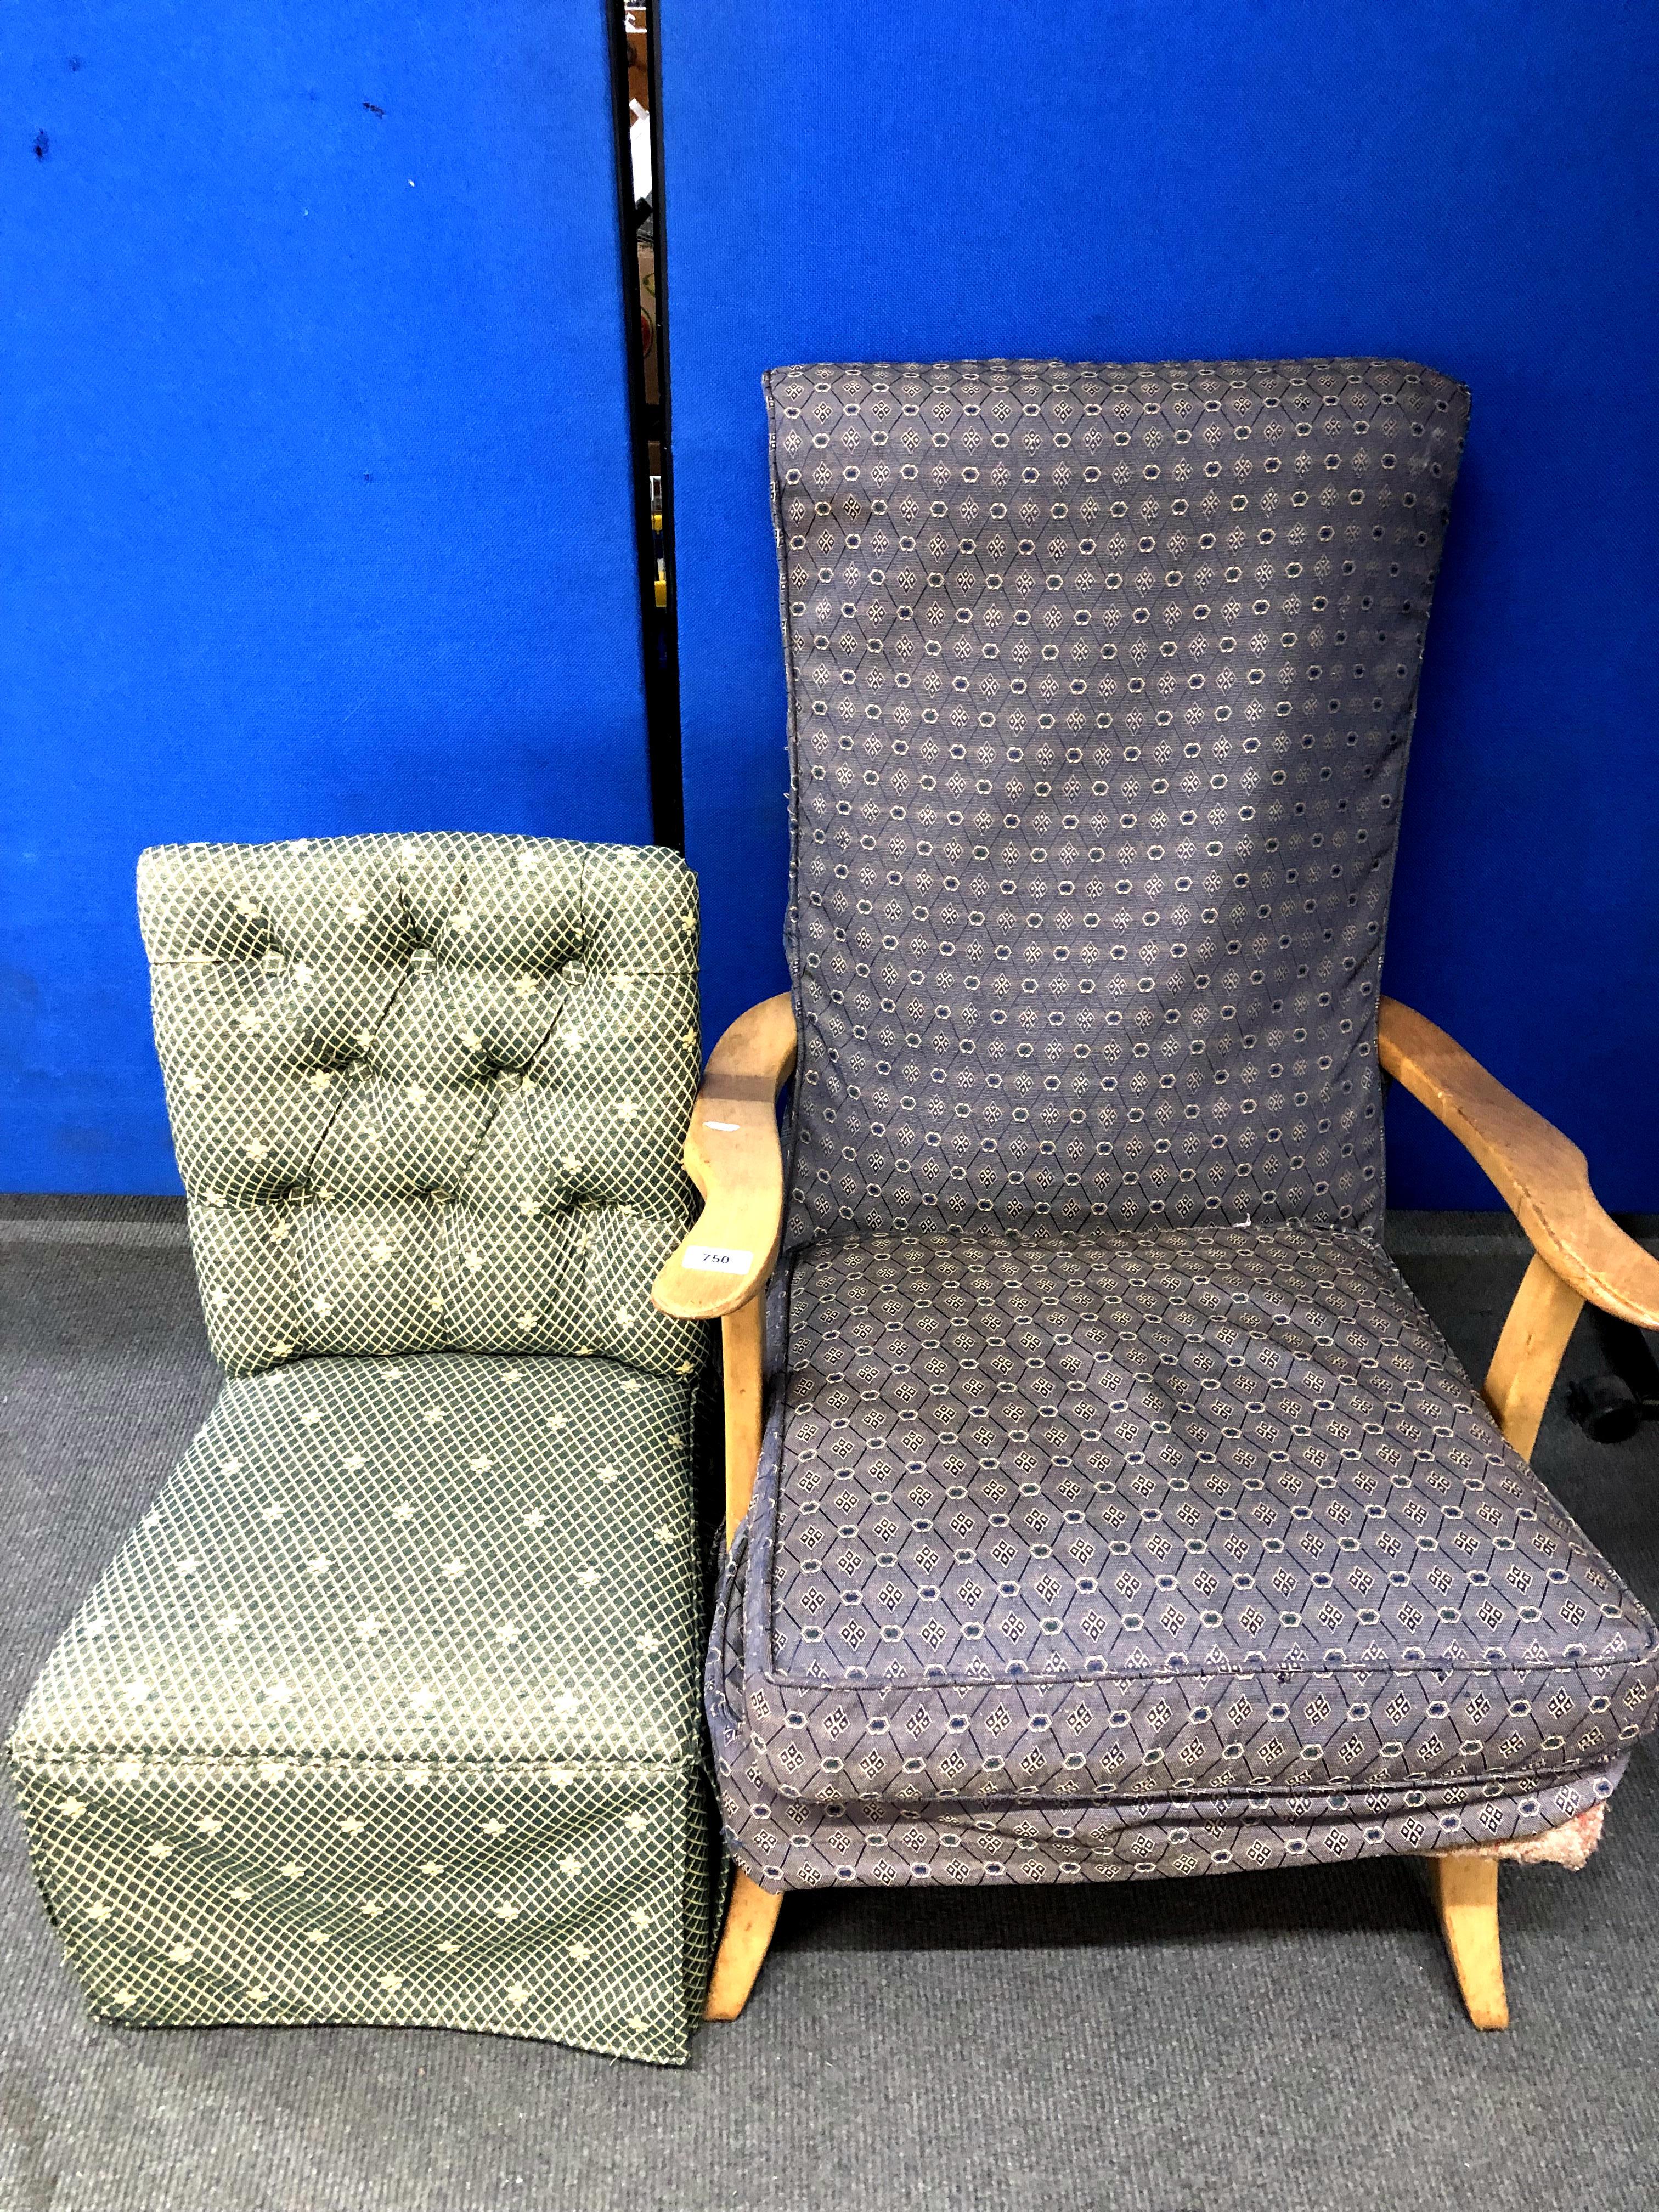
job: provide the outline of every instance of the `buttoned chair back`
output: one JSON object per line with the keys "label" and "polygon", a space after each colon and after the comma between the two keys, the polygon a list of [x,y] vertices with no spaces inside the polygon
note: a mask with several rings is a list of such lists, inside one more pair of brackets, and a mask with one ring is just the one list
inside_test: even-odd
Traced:
{"label": "buttoned chair back", "polygon": [[854,1229],[1103,1222],[1119,1228],[1281,1219],[1360,1227],[1380,1220],[1383,1179],[1375,1017],[1399,809],[1426,618],[1468,413],[1462,386],[1404,362],[1337,360],[1120,367],[1036,362],[789,368],[766,378],[784,592],[795,816],[789,946],[799,1043],[786,1243]]}
{"label": "buttoned chair back", "polygon": [[605,1353],[652,1372],[689,1372],[701,1359],[702,1332],[653,1308],[650,1283],[693,1211],[679,1153],[698,1075],[696,878],[672,852],[500,836],[434,834],[155,848],[139,864],[140,915],[152,968],[156,1032],[212,1350],[230,1374],[248,1374],[303,1353],[389,1353],[434,1350]]}

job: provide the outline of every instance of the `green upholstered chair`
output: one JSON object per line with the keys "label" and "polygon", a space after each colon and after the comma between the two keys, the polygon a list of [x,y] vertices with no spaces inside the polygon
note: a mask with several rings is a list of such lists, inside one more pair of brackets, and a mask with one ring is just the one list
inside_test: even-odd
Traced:
{"label": "green upholstered chair", "polygon": [[13,1735],[10,1753],[42,1893],[95,2013],[144,2024],[346,2022],[434,2025],[532,2036],[659,2063],[682,2062],[706,1984],[720,1863],[704,1778],[699,1708],[702,1594],[691,1488],[704,1331],[653,1310],[649,1286],[692,1210],[679,1152],[698,1074],[696,881],[672,853],[501,836],[431,835],[157,848],[143,857],[138,881],[158,1036],[211,1346],[228,1379],[209,1420],[50,1658]]}

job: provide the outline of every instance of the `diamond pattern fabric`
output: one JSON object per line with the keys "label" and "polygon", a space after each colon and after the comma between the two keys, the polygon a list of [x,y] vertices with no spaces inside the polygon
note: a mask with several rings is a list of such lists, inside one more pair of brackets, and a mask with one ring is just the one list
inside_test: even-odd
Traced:
{"label": "diamond pattern fabric", "polygon": [[1356,1231],[1279,1227],[866,1234],[811,1244],[794,1261],[782,1322],[788,1362],[744,1537],[726,1568],[710,1664],[710,1709],[728,1829],[745,1867],[769,1886],[840,1879],[1104,1878],[1492,1841],[1559,1825],[1610,1790],[1659,1697],[1659,1640],[1642,1608],[1496,1431],[1451,1354],[1376,1245]]}
{"label": "diamond pattern fabric", "polygon": [[656,1312],[649,1285],[691,1210],[680,1153],[698,1071],[696,882],[676,854],[520,838],[434,835],[156,848],[143,857],[139,890],[161,1051],[211,1344],[231,1377],[210,1421],[49,1662],[14,1733],[9,1753],[42,1893],[95,2013],[128,2024],[374,2022],[514,2033],[666,2064],[684,2062],[707,1981],[721,1880],[698,1706],[702,1582],[691,1504],[706,1330]]}
{"label": "diamond pattern fabric", "polygon": [[1413,363],[1362,360],[1110,365],[1024,362],[789,368],[766,379],[785,613],[795,819],[789,946],[800,1042],[787,1243],[859,1228],[1106,1219],[1121,1227],[1275,1218],[1367,1224],[1382,1204],[1375,1000],[1423,635],[1468,411],[1464,387]]}
{"label": "diamond pattern fabric", "polygon": [[12,1740],[12,1760],[48,1906],[96,2013],[125,2022],[408,2021],[544,2037],[636,2058],[683,2060],[707,1976],[716,1849],[702,1782],[696,1681],[701,1580],[690,1502],[692,1385],[608,1360],[424,1352],[401,1361],[316,1358],[231,1382],[179,1468],[82,1608],[33,1691]]}
{"label": "diamond pattern fabric", "polygon": [[1111,365],[1022,362],[788,367],[766,378],[789,687],[794,833],[788,939],[799,1049],[787,1143],[786,1257],[769,1294],[768,1422],[752,1504],[722,1573],[705,1690],[729,1844],[761,1885],[1126,1879],[1514,1843],[1593,1813],[1659,1713],[1659,1644],[1647,1615],[1518,1458],[1374,1239],[1384,1198],[1375,1014],[1396,830],[1427,616],[1468,414],[1462,386],[1407,362],[1349,360]]}
{"label": "diamond pattern fabric", "polygon": [[750,1878],[769,1892],[836,1886],[888,1887],[930,1881],[952,1886],[1115,1881],[1277,1870],[1304,1864],[1342,1864],[1363,1858],[1506,1846],[1528,1835],[1552,1838],[1586,1811],[1602,1807],[1622,1777],[1626,1760],[1535,1791],[1438,1806],[1430,1798],[1401,1812],[1361,1794],[1328,1814],[1316,1801],[1289,1805],[1278,1818],[1270,1807],[1254,1808],[1245,1819],[1218,1820],[1202,1806],[1180,1806],[1173,1814],[1124,1820],[1103,1808],[1064,1802],[994,1807],[950,1803],[910,1810],[885,1803],[826,1808],[768,1796],[748,1781],[745,1765],[735,1757],[722,1767],[727,1843]]}
{"label": "diamond pattern fabric", "polygon": [[699,1333],[652,1307],[649,1285],[690,1217],[692,1194],[678,1157],[698,1074],[696,885],[682,859],[670,852],[510,837],[439,834],[303,841],[293,845],[158,847],[140,862],[139,909],[152,965],[156,1030],[213,1350],[230,1373],[248,1373],[302,1352],[399,1352],[441,1349],[607,1353],[662,1372],[689,1372],[702,1353]]}

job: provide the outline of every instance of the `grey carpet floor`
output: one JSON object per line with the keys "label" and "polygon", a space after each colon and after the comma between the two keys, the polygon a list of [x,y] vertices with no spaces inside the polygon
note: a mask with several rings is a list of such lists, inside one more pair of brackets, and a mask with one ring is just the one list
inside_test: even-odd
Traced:
{"label": "grey carpet floor", "polygon": [[[672,2075],[533,2045],[426,2030],[118,2030],[85,2018],[38,1906],[9,1804],[0,1819],[0,2212],[813,2212],[920,2207],[922,2212],[1216,2212],[1650,2211],[1659,2200],[1659,2085],[1652,2032],[1659,1953],[1659,1761],[1641,1748],[1610,1814],[1606,1846],[1584,1873],[1506,1869],[1502,1894],[1514,2031],[1483,2038],[1462,2017],[1417,1869],[1402,1863],[1117,1888],[933,1897],[866,1893],[787,1900],[775,1949],[744,2021],[704,2031],[686,2071]],[[168,1202],[0,1202],[0,1424],[6,1432],[0,1717],[6,1724],[77,1601],[167,1470],[216,1394],[185,1248]],[[1556,1404],[1536,1454],[1545,1480],[1652,1606],[1659,1602],[1659,1427],[1614,1448],[1586,1443]],[[1401,1265],[1468,1364],[1479,1371],[1525,1255],[1493,1217],[1413,1216],[1393,1225]],[[1600,1364],[1582,1329],[1568,1374]]]}

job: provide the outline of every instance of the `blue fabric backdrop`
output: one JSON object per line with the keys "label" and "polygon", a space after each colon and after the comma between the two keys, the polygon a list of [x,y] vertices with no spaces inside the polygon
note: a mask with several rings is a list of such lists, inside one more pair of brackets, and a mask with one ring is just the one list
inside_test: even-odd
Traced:
{"label": "blue fabric backdrop", "polygon": [[4,63],[0,413],[4,777],[0,790],[0,1188],[175,1189],[134,911],[133,862],[146,842],[448,827],[639,840],[650,838],[610,97],[602,0],[40,0],[13,10]]}
{"label": "blue fabric backdrop", "polygon": [[[703,881],[708,1031],[784,981],[785,706],[759,376],[767,365],[810,360],[1039,355],[1105,359],[1358,353],[1415,356],[1470,383],[1474,416],[1429,645],[1389,951],[1389,987],[1445,1025],[1584,1145],[1607,1203],[1659,1208],[1659,1129],[1650,1108],[1659,1045],[1659,718],[1655,715],[1656,331],[1651,229],[1659,178],[1659,10],[1590,0],[1148,0],[872,8],[866,0],[661,0],[678,604],[689,853]],[[1422,1110],[1396,1093],[1389,1162],[1395,1204],[1491,1205],[1491,1188]]]}

